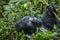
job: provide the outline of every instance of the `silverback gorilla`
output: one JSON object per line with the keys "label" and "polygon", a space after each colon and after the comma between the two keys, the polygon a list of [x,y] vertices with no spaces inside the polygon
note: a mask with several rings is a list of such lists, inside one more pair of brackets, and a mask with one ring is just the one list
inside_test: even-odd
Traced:
{"label": "silverback gorilla", "polygon": [[58,27],[60,27],[60,25],[58,24],[60,24],[57,20],[54,14],[52,13],[55,12],[56,14],[56,11],[53,5],[48,5],[50,6],[47,6],[45,14],[42,16],[44,17],[38,18],[31,16],[26,16],[22,18],[22,19],[17,22],[15,26],[17,31],[20,32],[23,30],[24,30],[24,33],[27,34],[31,34],[35,32],[36,31],[36,27],[42,27],[43,25],[43,27],[52,31],[53,29],[53,25],[56,24],[57,24]]}
{"label": "silverback gorilla", "polygon": [[35,17],[31,16],[26,16],[24,17],[20,20],[17,22],[15,26],[17,31],[20,32],[21,32],[23,29],[25,34],[30,34],[35,32],[36,31],[36,27],[37,27],[41,26],[42,22],[42,21]]}

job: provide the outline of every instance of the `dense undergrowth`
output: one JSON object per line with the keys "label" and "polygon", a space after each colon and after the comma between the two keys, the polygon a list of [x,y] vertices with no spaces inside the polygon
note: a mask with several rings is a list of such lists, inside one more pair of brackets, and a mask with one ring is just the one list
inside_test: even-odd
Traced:
{"label": "dense undergrowth", "polygon": [[[24,33],[19,33],[19,36],[18,33],[15,29],[15,23],[23,17],[26,16],[31,15],[29,16],[41,17],[42,17],[42,16],[45,12],[45,10],[46,6],[40,1],[44,1],[42,0],[4,0],[6,1],[2,0],[0,2],[1,2],[0,5],[0,40],[25,40],[25,37],[28,37],[28,40],[51,40],[55,39],[56,40],[60,40],[60,33],[59,28],[58,30],[56,25],[54,25],[54,27],[55,31],[54,29],[55,33],[54,31],[53,33],[45,29],[41,29],[41,32],[36,31],[36,33],[34,34],[32,34],[32,36],[25,35]],[[60,18],[60,0],[46,0],[49,4],[53,4],[55,6],[57,13],[57,14]]]}

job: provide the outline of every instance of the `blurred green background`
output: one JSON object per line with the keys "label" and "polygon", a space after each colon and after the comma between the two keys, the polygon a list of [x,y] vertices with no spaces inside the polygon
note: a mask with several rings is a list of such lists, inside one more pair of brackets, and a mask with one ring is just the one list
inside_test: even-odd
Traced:
{"label": "blurred green background", "polygon": [[[42,3],[43,0],[0,0],[0,40],[25,40],[25,35],[22,33],[19,34],[19,36],[15,29],[15,27],[14,27],[16,22],[22,18],[22,17],[30,15],[30,16],[34,16],[38,18],[42,17],[42,16],[45,12],[46,7],[45,4]],[[37,33],[33,35],[32,35],[29,40],[53,40],[54,38],[58,38],[60,40],[59,38],[60,38],[60,32],[56,29],[56,25],[54,25],[55,29],[55,32],[53,33],[47,30],[48,31],[44,31],[44,30],[40,33],[35,32]],[[60,0],[46,0],[48,3],[54,5],[55,9],[56,7],[57,14],[60,18]],[[59,37],[57,37],[58,35]]]}

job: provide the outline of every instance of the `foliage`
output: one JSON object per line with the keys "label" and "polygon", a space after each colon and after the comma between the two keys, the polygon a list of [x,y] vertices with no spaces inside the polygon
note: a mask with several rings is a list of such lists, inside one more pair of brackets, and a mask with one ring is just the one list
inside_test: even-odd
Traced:
{"label": "foliage", "polygon": [[[30,15],[29,16],[41,17],[45,13],[45,8],[47,7],[41,1],[43,1],[43,0],[6,0],[4,1],[4,0],[0,0],[2,2],[0,3],[0,40],[25,40],[25,38],[26,37],[25,34],[22,33],[19,33],[19,35],[18,35],[18,32],[17,33],[14,26],[15,26],[15,24],[18,20],[20,20],[22,17]],[[28,38],[29,40],[53,40],[54,38],[57,38],[57,36],[59,36],[58,39],[60,40],[59,37],[60,37],[60,32],[59,32],[59,29],[57,29],[55,28],[55,32],[53,33],[45,29],[41,29],[41,32],[37,32],[35,34],[32,34],[32,36],[29,36],[27,35]],[[57,14],[60,17],[60,0],[51,0],[51,1],[50,0],[46,0],[49,4],[53,4],[54,5],[57,11]],[[55,26],[56,27],[56,26]]]}

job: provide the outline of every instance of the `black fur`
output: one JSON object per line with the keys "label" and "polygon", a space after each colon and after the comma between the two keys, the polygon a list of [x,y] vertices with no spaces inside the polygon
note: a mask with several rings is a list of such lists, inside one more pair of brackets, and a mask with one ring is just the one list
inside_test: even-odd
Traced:
{"label": "black fur", "polygon": [[38,18],[31,16],[26,16],[24,17],[20,20],[17,22],[15,26],[17,31],[20,32],[21,32],[23,29],[25,34],[30,34],[35,32],[36,31],[36,27],[40,26],[41,24],[41,20],[38,19]]}

